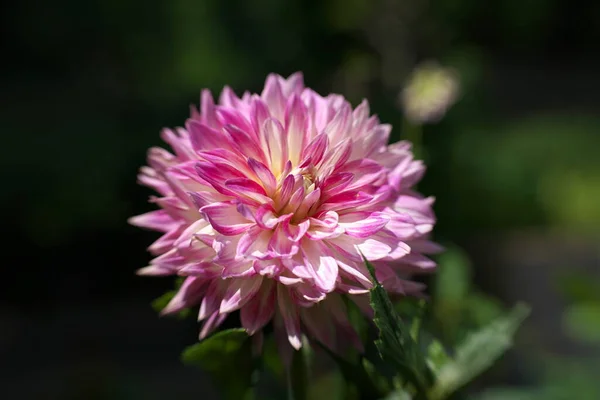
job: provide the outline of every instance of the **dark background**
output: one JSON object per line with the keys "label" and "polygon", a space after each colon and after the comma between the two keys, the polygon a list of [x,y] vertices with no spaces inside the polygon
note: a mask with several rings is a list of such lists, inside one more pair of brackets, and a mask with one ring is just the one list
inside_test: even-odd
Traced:
{"label": "dark background", "polygon": [[[440,123],[423,129],[429,172],[419,189],[437,197],[437,239],[467,248],[478,285],[507,304],[526,299],[534,308],[529,330],[537,346],[515,350],[526,359],[573,357],[579,367],[592,348],[579,343],[581,329],[589,342],[600,329],[600,302],[582,320],[593,322],[570,333],[563,315],[599,272],[598,236],[600,219],[600,5],[553,0],[453,1],[290,0],[52,1],[23,0],[4,5],[0,16],[3,46],[0,81],[2,152],[3,268],[0,295],[0,397],[6,399],[180,399],[208,398],[212,390],[197,373],[178,364],[179,350],[196,340],[195,322],[158,318],[148,303],[171,286],[170,280],[135,277],[134,271],[150,260],[144,249],[157,236],[126,225],[127,217],[152,209],[146,202],[149,191],[136,185],[136,174],[149,146],[160,144],[158,133],[163,126],[181,126],[204,86],[218,92],[226,83],[238,91],[260,91],[266,74],[304,71],[306,84],[322,93],[341,92],[356,104],[365,96],[382,120],[396,125],[394,140],[401,137],[402,114],[396,99],[408,74],[420,60],[434,59],[459,71],[463,96]],[[545,374],[515,372],[487,377],[492,384],[524,383],[544,386]],[[570,290],[560,290],[569,275]]]}

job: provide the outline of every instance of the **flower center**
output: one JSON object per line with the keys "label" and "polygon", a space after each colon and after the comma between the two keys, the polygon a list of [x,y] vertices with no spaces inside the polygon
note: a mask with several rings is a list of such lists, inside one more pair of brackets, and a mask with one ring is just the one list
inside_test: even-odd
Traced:
{"label": "flower center", "polygon": [[310,193],[315,189],[314,182],[315,180],[313,175],[311,171],[304,171],[302,172],[303,184],[304,190],[306,195]]}
{"label": "flower center", "polygon": [[292,213],[291,223],[296,224],[301,222],[308,217],[309,212],[316,199],[315,196],[319,197],[317,193],[312,194],[315,190],[316,172],[313,167],[310,167],[301,169],[297,168],[288,174],[295,177],[295,182],[293,190],[284,194],[282,192],[282,186],[283,180],[280,179],[277,190],[273,197],[275,208],[275,214],[279,216]]}

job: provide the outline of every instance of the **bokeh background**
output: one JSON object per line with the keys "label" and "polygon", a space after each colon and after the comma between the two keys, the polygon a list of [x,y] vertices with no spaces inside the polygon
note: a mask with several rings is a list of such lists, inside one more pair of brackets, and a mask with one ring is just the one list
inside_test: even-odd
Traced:
{"label": "bokeh background", "polygon": [[[304,71],[306,84],[322,93],[340,92],[356,104],[366,96],[383,121],[393,123],[395,141],[403,135],[398,95],[411,71],[420,61],[432,59],[459,72],[462,97],[441,122],[423,127],[423,140],[429,171],[419,190],[437,197],[437,239],[456,250],[441,265],[461,264],[443,276],[452,288],[475,287],[493,297],[498,308],[523,300],[532,305],[534,312],[521,333],[516,348],[469,390],[475,394],[482,386],[509,387],[485,397],[503,399],[557,398],[599,400],[600,286],[599,236],[600,216],[600,4],[552,0],[506,0],[495,2],[443,0],[200,0],[105,0],[40,2],[24,0],[7,3],[0,14],[3,47],[0,80],[2,156],[3,266],[0,295],[0,397],[4,399],[210,399],[215,391],[202,375],[179,364],[180,349],[196,341],[195,321],[158,318],[148,303],[173,284],[167,280],[139,278],[133,272],[150,260],[144,249],[157,235],[127,226],[126,218],[153,208],[145,202],[150,192],[136,185],[136,174],[149,146],[160,144],[159,129],[183,125],[190,103],[198,103],[200,88],[260,91],[266,74]],[[452,311],[461,315],[472,305],[458,305]],[[465,300],[459,289],[447,302]]]}

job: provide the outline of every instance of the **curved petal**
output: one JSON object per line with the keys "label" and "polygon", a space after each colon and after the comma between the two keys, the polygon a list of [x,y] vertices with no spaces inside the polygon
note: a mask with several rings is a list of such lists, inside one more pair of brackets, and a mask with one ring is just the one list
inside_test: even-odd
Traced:
{"label": "curved petal", "polygon": [[214,313],[219,311],[220,304],[222,297],[227,285],[226,281],[220,280],[212,280],[209,285],[200,305],[198,317],[199,321],[206,319]]}
{"label": "curved petal", "polygon": [[275,177],[266,165],[252,158],[248,158],[248,165],[254,173],[266,191],[267,195],[274,196],[277,184]]}
{"label": "curved petal", "polygon": [[316,286],[321,290],[325,292],[330,292],[334,290],[338,275],[338,264],[330,249],[316,241],[305,240],[302,244],[303,259],[313,276]]}
{"label": "curved petal", "polygon": [[298,244],[290,239],[282,225],[279,225],[274,231],[269,242],[268,246],[268,250],[270,255],[275,258],[287,259],[293,257],[297,253],[299,248]]}
{"label": "curved petal", "polygon": [[263,280],[263,276],[258,275],[246,278],[234,278],[230,280],[228,285],[224,292],[220,306],[220,313],[229,313],[243,307],[257,292],[259,290]]}
{"label": "curved petal", "polygon": [[272,231],[264,230],[256,226],[247,230],[240,238],[236,250],[236,258],[241,259],[248,257],[261,259],[266,257],[268,249],[268,245],[272,235]]}
{"label": "curved petal", "polygon": [[205,293],[209,285],[210,281],[203,278],[195,277],[187,277],[175,295],[163,310],[160,311],[161,315],[169,314],[178,312],[186,308],[197,304]]}
{"label": "curved petal", "polygon": [[200,209],[201,212],[215,230],[216,231],[224,235],[231,236],[241,234],[254,225],[254,222],[248,220],[238,212],[235,205],[227,202],[222,202],[205,206]]}
{"label": "curved petal", "polygon": [[356,212],[352,213],[347,213],[340,216],[339,224],[344,230],[347,235],[359,238],[367,238],[378,232],[390,221],[390,217],[383,213],[379,212],[375,212],[371,213],[367,212]]}

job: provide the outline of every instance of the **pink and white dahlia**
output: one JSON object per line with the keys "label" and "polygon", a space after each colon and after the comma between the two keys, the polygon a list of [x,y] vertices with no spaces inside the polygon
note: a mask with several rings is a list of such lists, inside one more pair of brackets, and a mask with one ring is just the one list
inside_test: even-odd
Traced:
{"label": "pink and white dahlia", "polygon": [[223,90],[216,105],[208,90],[202,91],[200,112],[193,108],[184,128],[162,130],[162,139],[171,146],[174,154],[160,148],[149,149],[148,166],[141,169],[138,182],[154,189],[160,196],[150,198],[161,209],[131,218],[131,224],[165,233],[148,248],[155,257],[148,267],[139,270],[140,275],[177,275],[186,277],[177,294],[163,311],[168,314],[199,304],[199,320],[204,322],[200,337],[204,337],[218,327],[229,313],[239,310],[242,325],[250,335],[259,332],[269,321],[274,320],[276,334],[286,337],[294,348],[300,348],[303,333],[335,350],[337,334],[352,335],[342,296],[347,295],[361,305],[372,283],[361,254],[374,264],[378,279],[389,292],[402,295],[419,293],[422,285],[406,280],[413,273],[434,268],[435,263],[423,255],[437,251],[438,247],[427,238],[435,223],[431,198],[425,198],[411,190],[424,174],[424,164],[413,159],[410,144],[403,142],[387,145],[391,127],[370,114],[368,103],[364,101],[354,109],[342,96],[333,94],[324,97],[304,86],[302,75],[298,72],[286,79],[270,74],[261,95],[245,92],[240,99],[228,86]]}

